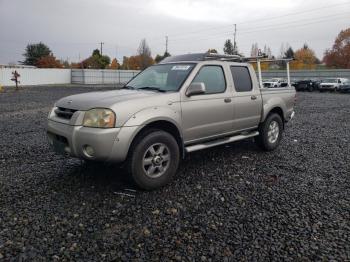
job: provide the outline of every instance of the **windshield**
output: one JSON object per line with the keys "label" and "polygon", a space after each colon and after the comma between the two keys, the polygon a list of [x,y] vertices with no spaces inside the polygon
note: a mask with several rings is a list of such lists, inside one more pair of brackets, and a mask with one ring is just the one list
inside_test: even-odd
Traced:
{"label": "windshield", "polygon": [[337,79],[325,79],[321,81],[324,83],[337,83]]}
{"label": "windshield", "polygon": [[280,79],[272,78],[270,79],[266,79],[262,81],[264,82],[276,82],[280,81]]}
{"label": "windshield", "polygon": [[190,73],[195,65],[196,64],[177,63],[179,64],[165,64],[155,65],[150,67],[146,69],[129,82],[126,86],[126,88],[137,89],[144,89],[164,91],[178,91],[179,89]]}

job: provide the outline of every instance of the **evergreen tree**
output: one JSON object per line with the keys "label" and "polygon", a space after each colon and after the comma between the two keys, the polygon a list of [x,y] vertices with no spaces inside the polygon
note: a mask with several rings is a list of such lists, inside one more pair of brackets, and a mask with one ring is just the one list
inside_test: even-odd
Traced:
{"label": "evergreen tree", "polygon": [[292,48],[293,47],[290,47],[285,51],[284,56],[286,58],[294,58],[294,52]]}
{"label": "evergreen tree", "polygon": [[25,61],[21,62],[26,65],[36,66],[37,63],[40,58],[49,56],[51,53],[51,51],[49,47],[43,43],[41,42],[40,42],[36,44],[29,44],[26,46],[25,53],[22,55],[25,57]]}
{"label": "evergreen tree", "polygon": [[234,55],[235,53],[234,47],[230,39],[227,39],[225,42],[223,50],[225,54],[230,55]]}

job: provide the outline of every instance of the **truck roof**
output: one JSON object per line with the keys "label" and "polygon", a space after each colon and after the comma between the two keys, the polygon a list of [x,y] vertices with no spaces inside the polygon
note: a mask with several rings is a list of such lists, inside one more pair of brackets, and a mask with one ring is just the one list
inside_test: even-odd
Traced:
{"label": "truck roof", "polygon": [[233,62],[238,62],[245,63],[243,62],[248,62],[253,58],[249,58],[238,55],[225,55],[214,53],[195,53],[191,54],[187,54],[167,57],[160,62],[160,64],[168,63],[181,62],[191,62],[210,61],[214,61]]}

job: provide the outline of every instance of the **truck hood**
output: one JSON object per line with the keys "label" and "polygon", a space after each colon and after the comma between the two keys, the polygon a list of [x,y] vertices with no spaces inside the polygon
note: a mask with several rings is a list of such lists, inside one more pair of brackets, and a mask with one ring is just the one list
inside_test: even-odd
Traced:
{"label": "truck hood", "polygon": [[330,83],[324,82],[320,84],[321,86],[325,85],[329,86],[330,85],[336,85],[339,83],[335,83],[329,82]]}
{"label": "truck hood", "polygon": [[54,106],[84,111],[88,110],[92,108],[111,108],[115,103],[133,100],[151,96],[159,95],[163,95],[164,93],[155,92],[151,91],[142,91],[122,89],[122,90],[103,91],[97,92],[91,92],[68,96],[61,99],[56,102]]}

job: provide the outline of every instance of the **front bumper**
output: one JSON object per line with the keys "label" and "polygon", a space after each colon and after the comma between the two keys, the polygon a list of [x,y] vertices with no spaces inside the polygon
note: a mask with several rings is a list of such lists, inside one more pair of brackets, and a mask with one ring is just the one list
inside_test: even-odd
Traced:
{"label": "front bumper", "polygon": [[48,119],[47,131],[48,139],[50,144],[56,152],[69,156],[83,159],[100,161],[115,162],[121,162],[125,160],[133,136],[132,134],[140,127],[105,128],[107,129],[86,127],[80,126],[76,126],[58,122]]}
{"label": "front bumper", "polygon": [[331,91],[336,90],[336,86],[326,85],[328,86],[322,86],[322,84],[319,88],[319,90],[333,90]]}
{"label": "front bumper", "polygon": [[337,91],[344,93],[349,93],[350,92],[350,88],[341,88]]}

